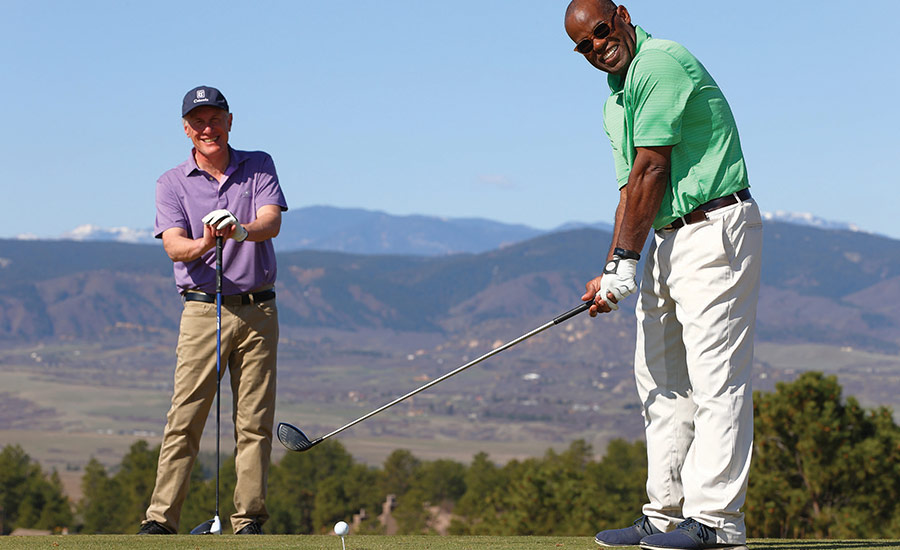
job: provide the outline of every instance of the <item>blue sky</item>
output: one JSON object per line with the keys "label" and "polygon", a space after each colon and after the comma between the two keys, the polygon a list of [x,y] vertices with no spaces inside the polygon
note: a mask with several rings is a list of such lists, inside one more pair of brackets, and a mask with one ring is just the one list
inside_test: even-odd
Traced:
{"label": "blue sky", "polygon": [[[201,83],[222,89],[235,113],[231,142],[236,148],[265,150],[273,155],[290,207],[327,205],[449,217],[479,217],[549,229],[569,221],[611,221],[617,198],[611,152],[602,128],[601,106],[608,93],[605,76],[576,55],[562,25],[567,0],[512,0],[295,2],[60,1],[4,0],[0,20],[0,51],[4,51],[0,145],[6,156],[2,238],[25,234],[52,238],[83,224],[149,229],[154,221],[154,182],[162,172],[186,159],[190,147],[181,127],[180,104],[185,91]],[[656,37],[678,40],[699,57],[723,88],[738,121],[755,197],[764,211],[806,212],[899,238],[895,131],[900,125],[900,89],[892,26],[900,17],[900,3],[883,0],[867,4],[800,0],[781,3],[637,0],[627,5],[634,21]]]}

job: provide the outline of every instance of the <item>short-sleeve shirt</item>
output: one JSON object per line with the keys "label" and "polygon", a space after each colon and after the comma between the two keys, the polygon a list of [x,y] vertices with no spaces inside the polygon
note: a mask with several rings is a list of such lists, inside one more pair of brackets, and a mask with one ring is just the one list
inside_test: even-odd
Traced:
{"label": "short-sleeve shirt", "polygon": [[619,188],[626,186],[636,155],[635,147],[671,146],[670,183],[652,226],[657,229],[690,212],[701,204],[749,187],[748,178],[737,129],[732,112],[721,90],[702,64],[684,47],[672,41],[655,39],[636,25],[636,53],[625,77],[609,74],[608,81],[612,92],[604,106],[604,127],[612,145]]}
{"label": "short-sleeve shirt", "polygon": [[[188,238],[195,239],[203,235],[202,217],[214,210],[226,209],[233,213],[240,223],[249,223],[256,219],[259,208],[268,205],[277,205],[283,211],[289,209],[281,189],[272,158],[267,153],[258,151],[241,151],[230,148],[230,158],[224,183],[220,183],[212,176],[198,167],[192,153],[187,161],[163,174],[157,182],[155,236],[160,239],[164,231],[171,228],[180,228],[186,230]],[[275,284],[277,269],[273,244],[271,238],[261,242],[244,241],[240,243],[228,238],[223,245],[223,295],[246,293]],[[175,281],[179,292],[194,290],[215,294],[215,248],[191,262],[174,262]]]}

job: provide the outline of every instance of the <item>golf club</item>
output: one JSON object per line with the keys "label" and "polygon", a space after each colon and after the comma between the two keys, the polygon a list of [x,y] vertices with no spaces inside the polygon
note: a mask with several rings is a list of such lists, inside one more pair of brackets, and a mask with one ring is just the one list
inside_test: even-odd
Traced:
{"label": "golf club", "polygon": [[300,452],[305,451],[327,439],[385,410],[398,403],[423,391],[448,378],[541,332],[589,309],[593,304],[593,300],[585,302],[545,324],[507,343],[408,393],[357,419],[327,434],[312,441],[298,428],[290,424],[282,422],[278,425],[277,434],[280,441],[288,450]]}
{"label": "golf club", "polygon": [[216,236],[216,378],[216,479],[215,502],[215,514],[213,519],[205,521],[193,529],[189,534],[221,534],[222,530],[219,515],[219,502],[220,468],[219,464],[220,456],[220,412],[221,364],[221,313],[222,291],[222,258],[223,240],[222,236]]}

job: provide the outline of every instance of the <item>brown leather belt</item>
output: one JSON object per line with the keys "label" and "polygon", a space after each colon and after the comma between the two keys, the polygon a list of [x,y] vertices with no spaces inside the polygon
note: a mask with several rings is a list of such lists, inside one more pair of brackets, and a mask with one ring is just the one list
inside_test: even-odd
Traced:
{"label": "brown leather belt", "polygon": [[[263,291],[233,295],[222,295],[222,304],[227,306],[246,305],[264,302],[275,298],[275,290],[269,289]],[[216,296],[213,294],[209,294],[197,291],[187,291],[183,296],[184,301],[197,301],[207,303],[216,303]]]}
{"label": "brown leather belt", "polygon": [[660,229],[664,231],[670,231],[678,229],[684,226],[704,221],[708,219],[707,213],[728,206],[751,199],[750,188],[746,188],[741,191],[712,200],[702,204],[686,215],[675,220],[670,224]]}

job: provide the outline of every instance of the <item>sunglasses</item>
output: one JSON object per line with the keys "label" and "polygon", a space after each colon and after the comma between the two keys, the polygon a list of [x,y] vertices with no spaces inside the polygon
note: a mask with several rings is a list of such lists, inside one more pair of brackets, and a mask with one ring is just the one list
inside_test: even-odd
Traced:
{"label": "sunglasses", "polygon": [[[592,38],[587,38],[577,43],[573,51],[583,54],[587,54],[593,51],[593,39],[604,39],[609,35],[612,29],[610,24],[604,21],[594,27],[592,34]],[[615,16],[609,20],[612,22]]]}

